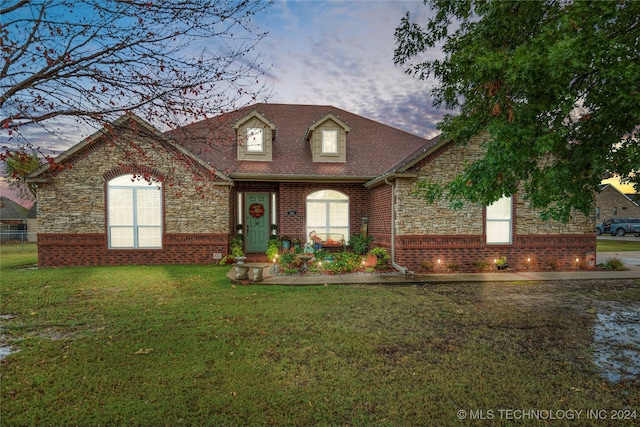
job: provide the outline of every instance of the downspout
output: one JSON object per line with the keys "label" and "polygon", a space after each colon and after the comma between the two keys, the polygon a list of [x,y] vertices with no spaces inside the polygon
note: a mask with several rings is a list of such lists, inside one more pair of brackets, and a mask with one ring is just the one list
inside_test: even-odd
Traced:
{"label": "downspout", "polygon": [[396,247],[395,238],[396,233],[395,220],[395,186],[393,182],[390,182],[388,178],[385,178],[384,183],[391,186],[392,194],[392,199],[391,214],[392,212],[391,221],[391,265],[403,274],[408,275],[412,275],[413,273],[408,271],[406,267],[401,266],[395,262],[395,245]]}

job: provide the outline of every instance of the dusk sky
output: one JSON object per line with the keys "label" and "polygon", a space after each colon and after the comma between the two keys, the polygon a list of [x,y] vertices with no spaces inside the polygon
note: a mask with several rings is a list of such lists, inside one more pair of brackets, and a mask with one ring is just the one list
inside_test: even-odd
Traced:
{"label": "dusk sky", "polygon": [[257,24],[269,30],[270,34],[261,46],[265,54],[265,59],[273,64],[268,75],[268,83],[274,88],[270,102],[332,105],[424,137],[434,137],[437,133],[436,127],[444,111],[434,109],[428,93],[433,83],[421,81],[404,73],[403,69],[393,64],[394,30],[408,10],[415,16],[425,17],[430,10],[420,1],[369,1],[276,1],[272,8],[256,19]]}

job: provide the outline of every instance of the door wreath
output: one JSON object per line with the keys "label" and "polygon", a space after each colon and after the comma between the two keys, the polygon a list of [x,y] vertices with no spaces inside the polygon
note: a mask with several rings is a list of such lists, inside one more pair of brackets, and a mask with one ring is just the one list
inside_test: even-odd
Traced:
{"label": "door wreath", "polygon": [[252,217],[257,219],[263,216],[265,212],[265,210],[263,205],[259,203],[255,203],[250,205],[249,212]]}

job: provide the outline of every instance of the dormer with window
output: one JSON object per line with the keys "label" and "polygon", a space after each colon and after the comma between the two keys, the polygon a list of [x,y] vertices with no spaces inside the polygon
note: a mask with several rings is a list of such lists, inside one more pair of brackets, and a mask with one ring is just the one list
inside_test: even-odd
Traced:
{"label": "dormer with window", "polygon": [[273,141],[276,135],[276,126],[260,113],[255,110],[244,116],[234,123],[234,128],[236,133],[237,145],[237,152],[238,160],[261,161],[272,161]]}
{"label": "dormer with window", "polygon": [[312,154],[313,162],[346,162],[346,138],[347,134],[352,129],[346,123],[332,113],[329,113],[324,116],[312,124],[307,130],[305,138],[310,144]]}

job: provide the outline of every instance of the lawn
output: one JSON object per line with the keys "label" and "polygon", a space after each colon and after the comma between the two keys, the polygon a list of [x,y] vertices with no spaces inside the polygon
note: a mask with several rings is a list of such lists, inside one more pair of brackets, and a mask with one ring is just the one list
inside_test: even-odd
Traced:
{"label": "lawn", "polygon": [[[35,263],[34,253],[2,250],[0,274],[0,307],[3,341],[18,350],[0,362],[2,377],[0,401],[3,425],[153,425],[164,426],[187,425],[348,425],[353,426],[480,425],[470,418],[491,417],[499,424],[536,425],[540,422],[517,420],[515,410],[560,411],[601,410],[610,418],[614,409],[627,418],[640,416],[640,384],[637,376],[614,383],[601,376],[593,357],[599,350],[592,330],[600,312],[638,312],[640,281],[513,283],[473,283],[401,286],[232,286],[225,276],[228,267],[208,266],[99,267],[33,270],[15,267]],[[583,411],[579,425],[604,425],[602,420],[588,419]],[[624,344],[626,349],[640,350],[637,342]],[[565,420],[554,420],[553,425],[565,425]]]}
{"label": "lawn", "polygon": [[628,240],[604,240],[598,239],[597,244],[597,252],[610,252],[633,251],[640,251],[640,238],[633,237],[629,236]]}

